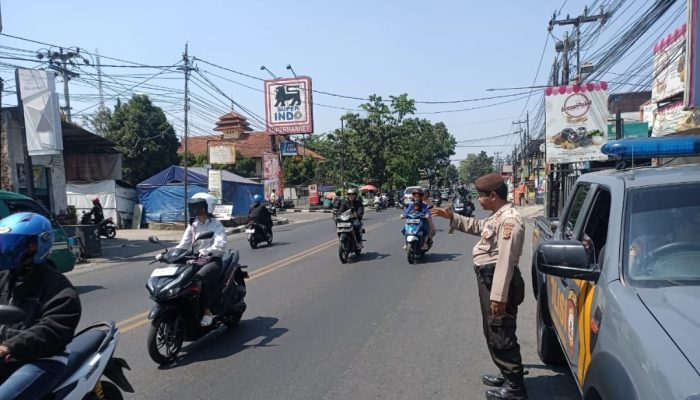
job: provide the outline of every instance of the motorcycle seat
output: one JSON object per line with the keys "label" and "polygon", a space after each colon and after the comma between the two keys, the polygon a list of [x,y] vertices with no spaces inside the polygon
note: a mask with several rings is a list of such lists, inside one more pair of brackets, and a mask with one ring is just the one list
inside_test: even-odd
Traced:
{"label": "motorcycle seat", "polygon": [[231,268],[238,263],[240,256],[239,252],[236,248],[236,250],[229,249],[225,254],[222,259],[222,263],[221,274],[220,279],[226,276],[229,272]]}
{"label": "motorcycle seat", "polygon": [[68,377],[84,364],[87,359],[96,352],[107,335],[107,331],[100,329],[94,329],[83,333],[75,337],[72,342],[67,345],[66,350],[69,354],[65,376]]}

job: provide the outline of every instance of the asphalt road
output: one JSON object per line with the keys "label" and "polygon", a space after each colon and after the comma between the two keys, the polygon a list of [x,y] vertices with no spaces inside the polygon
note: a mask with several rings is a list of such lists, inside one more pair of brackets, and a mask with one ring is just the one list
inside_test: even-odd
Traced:
{"label": "asphalt road", "polygon": [[[475,279],[469,252],[477,239],[458,232],[448,236],[446,220],[439,219],[435,248],[418,264],[408,265],[402,246],[401,223],[396,210],[379,213],[368,211],[365,223],[367,241],[363,255],[353,263],[344,265],[338,259],[334,226],[328,214],[319,215],[315,221],[276,227],[274,246],[251,250],[241,234],[229,238],[229,243],[241,250],[241,263],[249,265],[248,308],[239,327],[229,330],[223,327],[194,343],[186,344],[179,362],[169,367],[159,367],[146,355],[147,311],[151,306],[144,284],[154,266],[147,265],[157,247],[147,243],[129,249],[129,260],[84,269],[68,275],[80,292],[84,311],[81,326],[103,319],[117,320],[122,334],[116,355],[125,358],[133,368],[127,375],[137,392],[129,398],[148,399],[236,398],[241,399],[483,399],[485,387],[480,382],[481,374],[495,371],[483,338]],[[522,260],[528,291],[518,317],[518,334],[528,375],[526,381],[531,399],[579,399],[579,394],[567,370],[544,367],[536,355],[534,302],[529,283],[530,247],[527,241]]]}

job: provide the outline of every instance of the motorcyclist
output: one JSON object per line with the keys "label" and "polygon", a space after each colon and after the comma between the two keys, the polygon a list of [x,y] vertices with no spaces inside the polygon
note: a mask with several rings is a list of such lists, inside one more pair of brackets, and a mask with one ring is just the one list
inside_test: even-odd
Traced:
{"label": "motorcyclist", "polygon": [[272,189],[270,194],[269,197],[269,201],[270,207],[272,211],[273,216],[276,216],[277,212],[277,199],[276,190]]}
{"label": "motorcyclist", "polygon": [[94,225],[95,224],[99,224],[104,218],[103,208],[98,197],[94,197],[92,201],[93,205],[91,211],[87,214],[92,216]]}
{"label": "motorcyclist", "polygon": [[253,203],[250,207],[248,215],[248,222],[252,221],[258,224],[264,228],[265,235],[269,237],[272,227],[272,217],[268,209],[264,205],[262,196],[258,194],[253,196]]}
{"label": "motorcyclist", "polygon": [[428,228],[427,232],[423,231],[428,235],[427,244],[432,245],[432,239],[435,234],[435,230],[432,219],[428,210],[429,210],[430,205],[424,201],[424,195],[425,191],[421,188],[417,188],[412,190],[412,202],[407,205],[401,218],[405,218],[405,216],[412,212],[426,213],[428,220]]}
{"label": "motorcyclist", "polygon": [[335,196],[333,200],[332,206],[334,215],[337,215],[339,209],[343,201],[340,190],[336,190],[335,192]]}
{"label": "motorcyclist", "polygon": [[471,199],[471,195],[468,195],[465,202],[465,208],[467,216],[472,216],[474,211],[475,211],[475,206]]}
{"label": "motorcyclist", "polygon": [[359,248],[363,248],[362,241],[362,220],[364,213],[364,207],[361,200],[357,199],[357,189],[352,188],[347,191],[347,199],[342,202],[338,210],[338,214],[341,214],[346,211],[351,210],[355,214],[356,218],[353,222],[353,226],[358,245]]}
{"label": "motorcyclist", "polygon": [[[222,258],[227,248],[227,241],[224,227],[221,222],[214,218],[212,214],[216,200],[212,195],[205,193],[197,193],[188,201],[188,211],[194,218],[193,222],[189,224],[180,242],[175,248],[190,249],[194,245],[193,252],[197,253],[201,259],[208,262],[199,269],[196,274],[202,285],[202,289],[200,293],[200,305],[203,309],[203,316],[200,322],[201,326],[210,326],[213,320],[211,309],[211,294],[222,269]],[[205,239],[195,242],[196,237],[202,232],[214,232],[214,237],[210,239]],[[160,253],[156,258],[163,257]]]}
{"label": "motorcyclist", "polygon": [[78,294],[66,277],[47,263],[54,240],[53,228],[50,221],[42,215],[22,211],[0,220],[0,304],[17,306],[26,313],[25,321],[14,324],[0,325],[0,399],[39,399],[50,393],[64,375],[67,368],[67,353],[64,349],[72,340],[81,316],[81,306]]}

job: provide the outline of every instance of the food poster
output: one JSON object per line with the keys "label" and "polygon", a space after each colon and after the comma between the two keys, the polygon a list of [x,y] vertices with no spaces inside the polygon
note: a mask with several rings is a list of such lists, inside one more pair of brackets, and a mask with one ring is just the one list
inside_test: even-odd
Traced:
{"label": "food poster", "polygon": [[685,91],[685,83],[686,73],[685,69],[686,63],[685,57],[687,24],[684,24],[654,46],[653,70],[652,101],[655,103],[672,97]]}
{"label": "food poster", "polygon": [[700,132],[700,110],[685,110],[682,101],[678,101],[666,105],[657,109],[654,118],[652,130],[652,137],[659,137],[671,134],[682,133],[695,133]]}
{"label": "food poster", "polygon": [[607,160],[608,156],[601,152],[601,146],[608,142],[607,133],[607,82],[596,82],[545,88],[546,126],[546,162],[553,164],[577,163],[578,162]]}

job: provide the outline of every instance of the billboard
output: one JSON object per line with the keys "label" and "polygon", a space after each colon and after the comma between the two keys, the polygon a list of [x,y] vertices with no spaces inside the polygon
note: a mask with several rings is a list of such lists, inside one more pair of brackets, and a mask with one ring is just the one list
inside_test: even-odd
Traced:
{"label": "billboard", "polygon": [[685,110],[682,101],[677,101],[663,106],[657,109],[655,113],[652,128],[652,137],[658,137],[681,132],[686,133],[695,133],[700,132],[700,110],[694,109]]}
{"label": "billboard", "polygon": [[699,74],[700,64],[697,59],[700,54],[700,50],[698,46],[700,43],[699,39],[698,22],[699,15],[700,10],[698,0],[687,0],[688,14],[688,22],[686,46],[685,69],[687,72],[685,83],[684,106],[688,108],[700,108],[700,81],[698,80]]}
{"label": "billboard", "polygon": [[208,192],[212,195],[218,199],[221,199],[223,191],[222,188],[223,187],[222,180],[222,170],[208,170]]}
{"label": "billboard", "polygon": [[236,152],[235,145],[231,143],[214,142],[208,144],[208,154],[209,164],[235,164],[236,160]]}
{"label": "billboard", "polygon": [[296,77],[294,78],[281,78],[264,81],[266,120],[267,131],[271,134],[289,135],[296,134],[308,134],[313,133],[313,111],[311,81],[311,77]]}
{"label": "billboard", "polygon": [[55,91],[55,73],[51,71],[27,69],[15,69],[18,101],[23,111],[28,153],[30,156],[49,155],[60,155],[63,149],[61,122],[59,110],[58,97]]}
{"label": "billboard", "polygon": [[271,193],[271,189],[275,189],[277,193],[283,193],[283,187],[282,172],[280,168],[279,159],[276,153],[270,152],[264,152],[262,164],[263,176],[264,192],[267,194]]}
{"label": "billboard", "polygon": [[685,58],[687,25],[684,24],[654,46],[653,70],[652,102],[658,102],[684,92],[685,88],[686,72],[686,63]]}
{"label": "billboard", "polygon": [[588,161],[607,160],[607,155],[601,153],[600,149],[607,141],[607,82],[596,82],[545,88],[546,132],[546,163],[556,164],[573,163]]}

